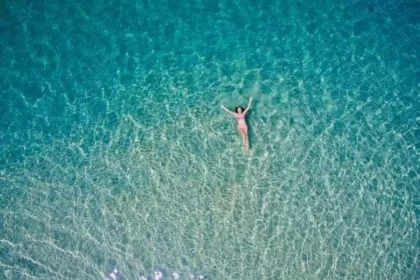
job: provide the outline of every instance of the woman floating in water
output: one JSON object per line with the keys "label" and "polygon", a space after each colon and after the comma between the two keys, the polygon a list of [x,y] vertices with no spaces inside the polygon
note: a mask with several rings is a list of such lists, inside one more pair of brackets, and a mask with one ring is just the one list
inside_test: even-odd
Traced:
{"label": "woman floating in water", "polygon": [[250,151],[249,150],[248,132],[248,128],[246,123],[245,116],[248,111],[250,108],[252,102],[252,98],[250,98],[248,105],[246,109],[240,106],[235,108],[235,112],[228,110],[225,106],[221,105],[221,108],[237,118],[238,124],[238,129],[242,136],[244,147],[246,152]]}

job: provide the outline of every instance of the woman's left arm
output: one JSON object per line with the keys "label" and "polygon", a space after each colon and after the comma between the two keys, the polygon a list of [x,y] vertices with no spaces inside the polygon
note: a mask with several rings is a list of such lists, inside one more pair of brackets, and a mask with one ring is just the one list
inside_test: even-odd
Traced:
{"label": "woman's left arm", "polygon": [[247,113],[250,108],[252,101],[253,100],[252,97],[251,97],[248,104],[247,108],[245,109],[244,114]]}

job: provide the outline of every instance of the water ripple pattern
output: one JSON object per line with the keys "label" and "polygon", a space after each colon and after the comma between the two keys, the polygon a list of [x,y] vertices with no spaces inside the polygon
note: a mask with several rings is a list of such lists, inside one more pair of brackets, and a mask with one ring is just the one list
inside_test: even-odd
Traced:
{"label": "water ripple pattern", "polygon": [[[419,279],[420,157],[420,97],[420,2],[415,0],[355,1],[249,1],[245,0],[143,1],[126,0],[62,1],[9,1],[0,2],[0,279],[102,279],[116,266],[120,279],[136,279],[160,270],[168,280],[175,271],[182,280],[199,273],[207,279]],[[249,96],[255,100],[248,117],[251,150],[249,155],[244,154],[234,120],[219,108],[221,103],[230,108],[247,103]]]}

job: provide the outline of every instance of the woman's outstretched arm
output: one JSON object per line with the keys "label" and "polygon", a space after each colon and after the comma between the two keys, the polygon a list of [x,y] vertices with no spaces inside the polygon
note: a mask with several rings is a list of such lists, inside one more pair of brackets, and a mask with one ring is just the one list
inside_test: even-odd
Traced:
{"label": "woman's outstretched arm", "polygon": [[227,112],[236,117],[236,113],[233,112],[227,109],[225,106],[221,105],[221,108],[225,110]]}
{"label": "woman's outstretched arm", "polygon": [[247,112],[250,108],[253,98],[251,97],[248,104],[247,108],[245,109],[244,114],[247,113]]}

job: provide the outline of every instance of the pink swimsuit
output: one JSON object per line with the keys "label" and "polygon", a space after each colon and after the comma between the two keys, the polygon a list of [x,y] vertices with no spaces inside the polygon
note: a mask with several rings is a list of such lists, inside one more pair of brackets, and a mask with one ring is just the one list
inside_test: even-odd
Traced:
{"label": "pink swimsuit", "polygon": [[242,131],[247,132],[248,128],[246,123],[245,120],[245,116],[243,115],[237,117],[238,123],[238,130]]}

